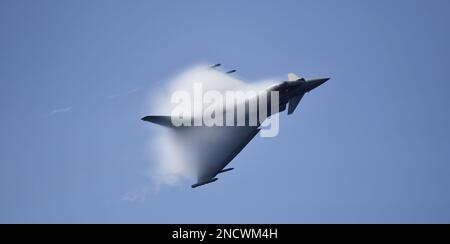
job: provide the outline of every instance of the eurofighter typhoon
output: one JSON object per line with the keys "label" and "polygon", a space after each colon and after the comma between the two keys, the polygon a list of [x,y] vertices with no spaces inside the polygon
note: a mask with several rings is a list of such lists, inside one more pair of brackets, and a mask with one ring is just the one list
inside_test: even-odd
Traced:
{"label": "eurofighter typhoon", "polygon": [[[217,181],[219,174],[232,170],[226,167],[241,151],[264,127],[264,122],[278,117],[279,113],[286,110],[288,115],[293,113],[306,93],[311,91],[326,82],[330,78],[304,79],[290,72],[287,80],[268,86],[261,91],[255,92],[240,99],[233,97],[234,103],[229,103],[228,98],[225,106],[221,96],[215,100],[216,107],[204,109],[200,116],[194,116],[191,110],[185,113],[178,113],[174,112],[169,116],[153,115],[143,117],[142,120],[160,125],[168,128],[177,134],[180,142],[188,148],[195,155],[195,172],[198,181],[190,187],[194,188]],[[221,64],[217,64],[210,67],[210,69],[217,69]],[[224,73],[227,75],[236,72],[232,70]],[[214,96],[220,94],[210,94],[209,99]]]}

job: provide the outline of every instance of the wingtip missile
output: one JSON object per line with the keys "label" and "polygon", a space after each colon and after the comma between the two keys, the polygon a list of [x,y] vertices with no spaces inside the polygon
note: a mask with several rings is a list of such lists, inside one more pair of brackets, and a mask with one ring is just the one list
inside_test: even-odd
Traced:
{"label": "wingtip missile", "polygon": [[228,74],[230,74],[236,72],[236,70],[231,70],[229,71],[225,72]]}
{"label": "wingtip missile", "polygon": [[222,65],[220,63],[216,63],[218,64],[215,64],[209,67],[213,69],[218,67]]}
{"label": "wingtip missile", "polygon": [[197,183],[192,185],[191,187],[194,188],[207,184],[214,182],[218,180],[218,178],[212,178],[212,179],[205,181]]}
{"label": "wingtip missile", "polygon": [[218,172],[218,174],[230,171],[234,169],[235,168],[229,168],[225,169],[222,169],[222,170]]}

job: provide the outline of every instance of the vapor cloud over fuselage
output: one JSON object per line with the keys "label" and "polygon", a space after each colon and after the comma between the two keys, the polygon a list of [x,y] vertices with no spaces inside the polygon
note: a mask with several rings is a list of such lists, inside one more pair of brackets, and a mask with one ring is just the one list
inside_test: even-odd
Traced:
{"label": "vapor cloud over fuselage", "polygon": [[[275,84],[275,80],[266,79],[255,83],[248,83],[228,74],[215,69],[211,69],[204,65],[199,65],[188,69],[169,80],[164,87],[157,91],[152,91],[149,101],[151,110],[150,114],[157,114],[171,116],[175,125],[180,125],[189,121],[190,125],[218,126],[220,115],[217,111],[223,111],[221,121],[225,127],[230,120],[228,111],[233,110],[234,124],[251,123],[261,124],[266,119],[267,115],[260,118],[255,113],[256,121],[248,119],[249,102],[266,94],[267,89]],[[148,174],[157,187],[165,185],[177,185],[184,179],[191,179],[195,177],[195,163],[198,159],[196,153],[185,142],[190,138],[183,138],[170,130],[160,129],[152,138],[150,144],[150,154],[152,166]],[[233,94],[237,96],[227,100]],[[271,128],[265,124],[265,128]]]}

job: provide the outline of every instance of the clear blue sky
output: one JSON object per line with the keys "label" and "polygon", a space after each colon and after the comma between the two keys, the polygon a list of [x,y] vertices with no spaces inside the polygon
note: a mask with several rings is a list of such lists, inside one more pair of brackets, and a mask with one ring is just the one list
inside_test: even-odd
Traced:
{"label": "clear blue sky", "polygon": [[[27,223],[89,223],[108,222],[171,223],[373,223],[450,222],[450,95],[450,2],[445,0],[279,1],[33,1],[2,0],[0,4],[0,222]],[[163,85],[167,77],[197,62],[220,62],[230,68],[237,68],[240,76],[250,81],[294,72],[306,76],[331,76],[330,81],[306,96],[297,112],[291,116],[282,116],[280,136],[273,138],[256,138],[232,163],[235,170],[224,175],[215,183],[193,190],[188,185],[165,189],[156,194],[149,194],[144,201],[122,201],[124,193],[146,182],[143,172],[148,168],[147,144],[152,132],[151,125],[142,122],[148,94]]]}

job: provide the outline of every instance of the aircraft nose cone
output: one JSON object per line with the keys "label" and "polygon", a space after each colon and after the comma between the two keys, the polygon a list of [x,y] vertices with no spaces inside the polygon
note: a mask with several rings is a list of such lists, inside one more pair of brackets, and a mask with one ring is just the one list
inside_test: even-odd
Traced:
{"label": "aircraft nose cone", "polygon": [[319,87],[321,85],[330,79],[331,78],[321,78],[314,81],[318,84]]}
{"label": "aircraft nose cone", "polygon": [[320,79],[315,79],[307,81],[306,84],[307,88],[307,92],[308,92],[316,88],[324,83],[330,79],[331,78],[318,78]]}

